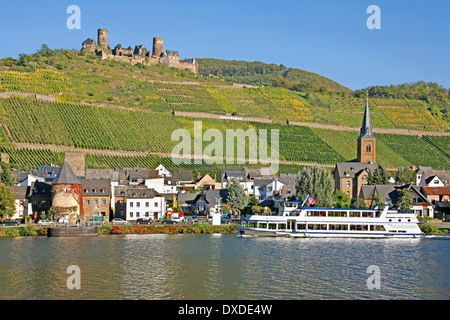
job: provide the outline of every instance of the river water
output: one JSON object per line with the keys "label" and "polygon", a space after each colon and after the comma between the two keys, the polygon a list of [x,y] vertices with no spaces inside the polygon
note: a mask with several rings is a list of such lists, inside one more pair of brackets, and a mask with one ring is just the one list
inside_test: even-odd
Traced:
{"label": "river water", "polygon": [[[149,235],[133,235],[55,238],[38,237],[6,238],[0,239],[0,299],[85,299],[208,300],[252,300],[355,299],[450,299],[450,238],[400,239],[305,239],[238,237],[234,234],[191,234],[175,235],[153,234]],[[68,289],[67,280],[73,275],[66,270],[72,265],[79,266],[79,289]],[[370,266],[376,266],[378,272],[371,271]],[[367,286],[369,282],[378,286]]]}

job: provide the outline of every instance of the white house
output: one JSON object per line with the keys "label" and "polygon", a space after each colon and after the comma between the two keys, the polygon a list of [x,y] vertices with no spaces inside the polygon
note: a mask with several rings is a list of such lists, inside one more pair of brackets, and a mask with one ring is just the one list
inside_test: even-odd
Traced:
{"label": "white house", "polygon": [[162,178],[146,179],[144,183],[147,188],[153,189],[157,192],[161,194],[168,194],[172,193],[173,194],[177,193],[177,186],[176,184],[172,184],[172,179],[170,178],[160,177]]}
{"label": "white house", "polygon": [[14,192],[15,196],[15,206],[16,210],[11,218],[14,219],[24,218],[26,216],[28,209],[28,204],[27,197],[28,187],[26,186],[9,186],[10,190]]}
{"label": "white house", "polygon": [[172,175],[171,171],[164,166],[165,165],[160,164],[155,170],[157,170],[159,174],[159,177],[171,177]]}
{"label": "white house", "polygon": [[127,188],[126,191],[127,200],[126,203],[126,221],[134,221],[140,218],[145,218],[154,220],[158,220],[163,218],[165,214],[166,210],[166,206],[165,197],[158,193],[153,190],[154,189],[135,187],[137,188]]}
{"label": "white house", "polygon": [[27,176],[24,180],[20,181],[18,185],[21,186],[30,186],[36,181],[44,182],[45,180],[45,178],[41,177],[31,174],[27,174]]}
{"label": "white house", "polygon": [[281,196],[282,190],[285,184],[278,179],[254,179],[254,197],[260,201],[270,200],[274,200]]}

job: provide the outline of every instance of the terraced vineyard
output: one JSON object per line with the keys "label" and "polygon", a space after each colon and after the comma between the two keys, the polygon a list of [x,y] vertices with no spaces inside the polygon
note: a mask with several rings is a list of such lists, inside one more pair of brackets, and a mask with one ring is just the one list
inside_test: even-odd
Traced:
{"label": "terraced vineyard", "polygon": [[75,90],[75,88],[66,76],[58,71],[37,69],[35,72],[2,71],[0,71],[0,92],[4,91],[21,92],[26,92],[42,94],[52,94],[64,92],[70,92]]}
{"label": "terraced vineyard", "polygon": [[269,99],[273,105],[275,105],[277,109],[284,118],[289,121],[296,122],[310,122],[315,120],[310,110],[310,106],[301,94],[285,89],[279,88],[275,88],[265,87],[260,89],[267,99]]}
{"label": "terraced vineyard", "polygon": [[210,94],[204,85],[167,83],[156,82],[153,85],[175,111],[190,111],[212,113],[225,114],[225,112],[217,102]]}
{"label": "terraced vineyard", "polygon": [[385,99],[373,99],[373,101],[387,118],[399,128],[418,130],[440,131],[442,129],[438,121],[430,113],[425,102],[418,100],[407,100]]}

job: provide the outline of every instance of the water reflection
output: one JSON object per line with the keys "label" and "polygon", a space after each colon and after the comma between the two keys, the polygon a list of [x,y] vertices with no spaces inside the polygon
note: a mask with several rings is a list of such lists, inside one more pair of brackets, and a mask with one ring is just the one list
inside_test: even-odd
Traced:
{"label": "water reflection", "polygon": [[[446,274],[449,269],[449,239],[414,239],[408,240],[386,239],[303,239],[239,237],[232,235],[173,235],[155,234],[96,237],[0,239],[0,299],[218,299],[439,299],[450,299],[450,283]],[[69,265],[78,265],[81,271],[81,290],[69,290],[65,284],[69,275],[66,271]],[[368,277],[367,268],[372,265],[379,266],[381,274],[381,290],[368,290],[366,283]]]}

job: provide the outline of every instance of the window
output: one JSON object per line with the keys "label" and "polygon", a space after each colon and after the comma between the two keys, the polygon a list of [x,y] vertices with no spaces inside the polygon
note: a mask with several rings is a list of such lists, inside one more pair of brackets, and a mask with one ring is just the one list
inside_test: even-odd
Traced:
{"label": "window", "polygon": [[145,217],[149,217],[149,212],[145,212]]}
{"label": "window", "polygon": [[85,205],[90,205],[90,200],[85,200]]}
{"label": "window", "polygon": [[330,224],[329,226],[329,230],[348,230],[348,225],[346,224]]}
{"label": "window", "polygon": [[308,230],[327,230],[327,225],[325,224],[308,224]]}
{"label": "window", "polygon": [[149,202],[145,202],[145,207],[149,207]]}
{"label": "window", "polygon": [[102,206],[106,206],[107,202],[106,199],[102,199]]}
{"label": "window", "polygon": [[371,225],[370,227],[370,231],[386,231],[383,225]]}
{"label": "window", "polygon": [[267,228],[267,223],[262,222],[264,223],[259,223],[258,226],[258,228],[265,228],[263,229]]}
{"label": "window", "polygon": [[350,225],[350,231],[367,231],[369,230],[368,225]]}
{"label": "window", "polygon": [[367,144],[366,147],[366,152],[371,152],[371,144]]}
{"label": "window", "polygon": [[130,212],[130,217],[133,218],[133,212]]}
{"label": "window", "polygon": [[306,228],[306,224],[302,223],[298,223],[300,224],[297,224],[297,230],[305,230]]}
{"label": "window", "polygon": [[350,187],[350,181],[346,181],[346,187]]}
{"label": "window", "polygon": [[132,202],[130,202],[130,207],[134,207],[134,203]]}
{"label": "window", "polygon": [[158,207],[158,202],[155,202],[154,205],[154,207]]}
{"label": "window", "polygon": [[269,223],[268,226],[269,229],[276,229],[276,223]]}
{"label": "window", "polygon": [[140,202],[136,202],[136,207],[140,207]]}

